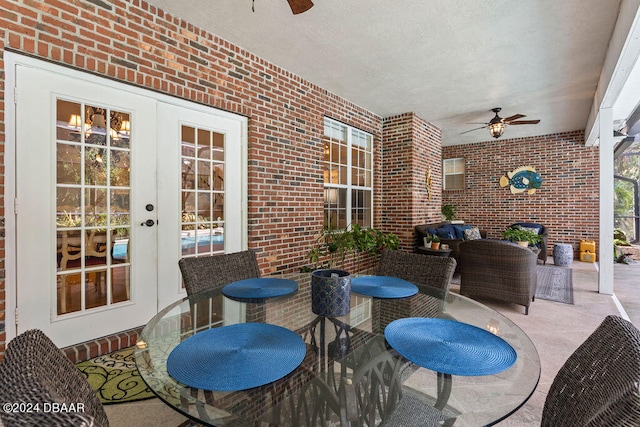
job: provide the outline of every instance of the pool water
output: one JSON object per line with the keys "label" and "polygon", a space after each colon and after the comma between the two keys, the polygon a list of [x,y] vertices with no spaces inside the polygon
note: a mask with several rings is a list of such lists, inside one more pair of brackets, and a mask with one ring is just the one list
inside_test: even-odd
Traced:
{"label": "pool water", "polygon": [[[115,242],[112,255],[114,259],[121,260],[126,260],[127,256],[128,243],[128,239],[123,239]],[[216,234],[214,235],[202,235],[198,236],[198,246],[209,246],[211,243],[216,244],[224,244],[224,234]],[[181,238],[181,245],[183,252],[187,249],[193,248],[196,246],[195,241],[196,236],[186,236]]]}

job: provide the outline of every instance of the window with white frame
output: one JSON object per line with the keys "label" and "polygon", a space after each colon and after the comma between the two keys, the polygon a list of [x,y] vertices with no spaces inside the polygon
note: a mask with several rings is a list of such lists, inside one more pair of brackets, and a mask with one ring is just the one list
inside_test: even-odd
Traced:
{"label": "window with white frame", "polygon": [[333,229],[343,229],[352,224],[357,224],[364,227],[372,227],[373,179],[373,135],[325,117],[324,124],[324,223],[326,227]]}
{"label": "window with white frame", "polygon": [[447,190],[464,189],[465,175],[465,158],[452,158],[443,160],[443,189]]}

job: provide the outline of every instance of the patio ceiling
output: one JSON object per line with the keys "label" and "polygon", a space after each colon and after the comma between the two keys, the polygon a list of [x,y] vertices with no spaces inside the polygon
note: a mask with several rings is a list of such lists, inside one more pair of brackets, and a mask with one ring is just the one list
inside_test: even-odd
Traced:
{"label": "patio ceiling", "polygon": [[486,141],[491,139],[487,129],[483,129],[461,135],[460,133],[480,126],[468,122],[488,122],[493,116],[491,108],[502,107],[501,118],[519,113],[542,121],[537,125],[508,126],[502,138],[520,137],[586,129],[596,89],[619,10],[620,0],[518,0],[404,0],[400,2],[385,0],[315,0],[315,6],[305,13],[293,16],[286,0],[255,0],[255,12],[252,11],[252,0],[146,0],[164,11],[184,19],[383,117],[409,112],[413,112],[443,129],[443,145]]}

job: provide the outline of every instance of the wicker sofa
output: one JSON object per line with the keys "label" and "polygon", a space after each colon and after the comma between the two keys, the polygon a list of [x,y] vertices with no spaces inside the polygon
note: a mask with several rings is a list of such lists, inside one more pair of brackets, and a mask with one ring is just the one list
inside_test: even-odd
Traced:
{"label": "wicker sofa", "polygon": [[461,260],[460,275],[460,293],[464,296],[497,299],[525,306],[525,314],[528,314],[530,303],[534,300],[537,283],[537,255],[529,249],[505,241],[481,239],[461,242],[459,246]]}
{"label": "wicker sofa", "polygon": [[[423,238],[430,234],[434,234],[432,230],[438,230],[445,226],[451,226],[454,228],[458,228],[455,224],[453,225],[446,222],[440,222],[436,223],[431,223],[418,225],[414,227],[415,232],[414,251],[420,246],[423,246]],[[448,238],[439,236],[441,244],[447,244],[451,250],[450,256],[456,259],[457,263],[456,271],[459,271],[460,262],[459,251],[459,246],[461,242],[466,241],[459,234],[454,238]],[[486,231],[480,229],[480,234],[483,239],[486,238]]]}

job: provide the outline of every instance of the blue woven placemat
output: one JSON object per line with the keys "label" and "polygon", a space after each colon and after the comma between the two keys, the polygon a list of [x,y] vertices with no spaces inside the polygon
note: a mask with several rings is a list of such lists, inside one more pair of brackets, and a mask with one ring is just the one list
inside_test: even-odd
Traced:
{"label": "blue woven placemat", "polygon": [[467,324],[452,320],[435,318],[405,318],[391,322],[385,329],[385,337],[388,343],[405,358],[419,365],[435,371],[447,374],[465,376],[474,376],[489,375],[504,371],[515,363],[517,356],[516,351],[504,340],[486,330]]}
{"label": "blue woven placemat", "polygon": [[351,279],[351,290],[357,293],[378,298],[403,298],[415,295],[418,291],[417,286],[405,280],[399,278],[388,276],[362,276]]}
{"label": "blue woven placemat", "polygon": [[252,299],[276,297],[290,294],[298,290],[298,283],[293,280],[278,278],[251,278],[233,282],[223,287],[222,291],[225,296],[236,298],[248,298]]}
{"label": "blue woven placemat", "polygon": [[242,323],[207,330],[196,334],[179,344],[170,354],[167,360],[167,369],[169,374],[180,383],[200,389],[219,391],[232,391],[243,390],[264,385],[282,378],[299,366],[306,354],[306,345],[299,335],[283,327],[259,323]]}

